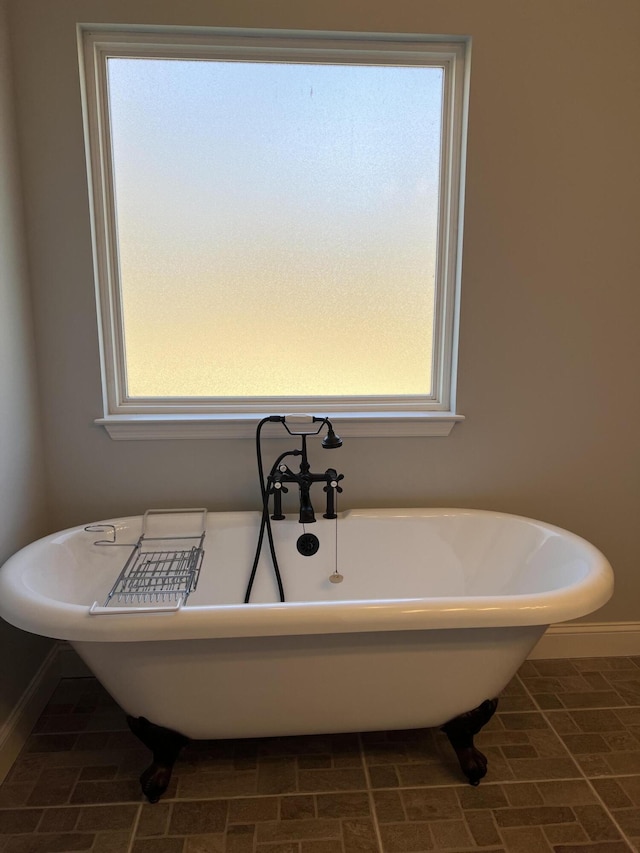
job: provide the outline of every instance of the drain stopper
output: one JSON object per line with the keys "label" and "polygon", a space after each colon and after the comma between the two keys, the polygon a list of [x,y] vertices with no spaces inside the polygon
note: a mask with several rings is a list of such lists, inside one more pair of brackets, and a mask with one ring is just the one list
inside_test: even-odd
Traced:
{"label": "drain stopper", "polygon": [[319,549],[320,545],[318,537],[310,533],[305,533],[298,538],[297,543],[297,549],[300,554],[307,557],[315,555]]}

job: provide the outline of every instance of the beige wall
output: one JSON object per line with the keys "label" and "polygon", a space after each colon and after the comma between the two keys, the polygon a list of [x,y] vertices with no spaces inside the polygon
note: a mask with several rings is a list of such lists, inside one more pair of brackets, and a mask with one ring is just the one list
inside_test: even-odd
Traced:
{"label": "beige wall", "polygon": [[[18,175],[18,166],[12,110],[11,81],[5,7],[0,1],[0,402],[0,565],[13,552],[43,532],[45,527],[44,477],[40,421],[37,406],[32,332]],[[0,619],[0,730],[41,663],[50,645],[50,641],[16,630]]]}
{"label": "beige wall", "polygon": [[[258,507],[253,444],[247,440],[113,442],[92,420],[101,415],[101,395],[75,34],[75,22],[118,22],[469,34],[473,43],[458,405],[467,419],[447,439],[352,439],[330,459],[346,474],[342,506],[454,505],[497,509],[539,517],[588,537],[608,554],[618,575],[615,598],[595,619],[640,621],[640,581],[637,528],[640,515],[639,439],[640,297],[638,256],[640,39],[640,4],[635,0],[344,0],[259,2],[255,0],[11,0],[21,150],[23,163],[47,456],[56,527],[163,505],[206,505],[212,509]],[[310,337],[307,359],[326,359],[325,342]]]}

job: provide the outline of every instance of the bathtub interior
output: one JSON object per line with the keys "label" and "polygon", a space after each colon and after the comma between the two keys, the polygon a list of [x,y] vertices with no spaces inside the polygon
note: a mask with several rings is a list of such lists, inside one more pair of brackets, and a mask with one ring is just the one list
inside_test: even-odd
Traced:
{"label": "bathtub interior", "polygon": [[[530,520],[497,514],[456,511],[410,511],[382,514],[367,510],[343,512],[336,521],[319,518],[315,524],[302,526],[295,517],[273,523],[274,539],[288,602],[361,601],[450,597],[515,596],[546,592],[579,584],[588,574],[594,558],[590,545],[571,534]],[[39,596],[74,604],[102,603],[128,555],[128,549],[93,544],[102,536],[79,528],[58,534],[39,543],[22,575],[22,583]],[[260,517],[258,512],[208,514],[204,559],[197,588],[188,599],[187,606],[242,604],[256,548]],[[271,562],[265,540],[251,599],[253,603],[270,603],[279,600]],[[141,532],[141,517],[115,520],[117,542],[134,544]],[[316,534],[321,545],[315,556],[300,555],[295,544],[303,532]],[[336,570],[345,578],[339,584],[329,581]]]}

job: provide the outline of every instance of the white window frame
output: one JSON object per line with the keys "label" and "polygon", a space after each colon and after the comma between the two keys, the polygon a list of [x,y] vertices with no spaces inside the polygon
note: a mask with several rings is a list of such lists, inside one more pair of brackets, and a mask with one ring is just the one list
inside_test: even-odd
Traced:
{"label": "white window frame", "polygon": [[[104,415],[96,420],[116,439],[149,438],[252,437],[255,425],[262,415],[302,411],[332,415],[340,425],[340,434],[348,436],[448,435],[456,421],[464,419],[455,409],[462,244],[462,224],[470,46],[468,38],[446,39],[434,36],[336,33],[297,31],[162,28],[79,25],[78,34],[99,329]],[[366,64],[432,65],[444,69],[441,151],[441,184],[435,290],[432,392],[431,396],[208,398],[129,398],[126,394],[126,372],[120,292],[107,92],[107,60],[112,57],[180,58],[323,62]]]}

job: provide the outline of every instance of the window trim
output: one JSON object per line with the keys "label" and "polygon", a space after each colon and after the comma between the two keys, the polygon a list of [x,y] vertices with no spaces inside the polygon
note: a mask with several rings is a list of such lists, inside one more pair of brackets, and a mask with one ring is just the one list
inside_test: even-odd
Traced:
{"label": "window trim", "polygon": [[[266,413],[300,411],[330,414],[338,419],[345,435],[446,435],[463,416],[455,413],[465,159],[470,39],[429,36],[257,30],[126,27],[78,25],[78,39],[88,175],[104,413],[95,423],[105,426],[112,438],[240,437],[253,434],[253,425]],[[444,69],[441,189],[433,335],[432,394],[427,396],[196,398],[129,398],[126,394],[126,369],[118,271],[117,243],[109,132],[106,71],[107,58],[127,56],[308,61],[350,63],[393,61],[399,64],[436,64]]]}

